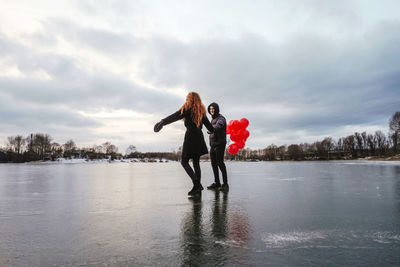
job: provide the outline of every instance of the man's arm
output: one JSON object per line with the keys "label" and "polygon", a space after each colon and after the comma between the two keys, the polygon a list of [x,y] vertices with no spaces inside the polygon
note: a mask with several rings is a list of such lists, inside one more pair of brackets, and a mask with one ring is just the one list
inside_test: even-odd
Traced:
{"label": "man's arm", "polygon": [[220,116],[217,120],[217,122],[214,128],[217,129],[221,129],[226,127],[226,122],[225,118],[221,117]]}

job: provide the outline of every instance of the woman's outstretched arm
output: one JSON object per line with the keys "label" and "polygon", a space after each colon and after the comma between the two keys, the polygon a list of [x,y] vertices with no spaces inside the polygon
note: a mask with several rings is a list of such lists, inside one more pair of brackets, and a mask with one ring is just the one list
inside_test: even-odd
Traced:
{"label": "woman's outstretched arm", "polygon": [[162,120],[164,126],[179,120],[183,118],[184,116],[185,115],[180,113],[182,112],[179,110],[174,113],[170,115],[163,119]]}
{"label": "woman's outstretched arm", "polygon": [[179,110],[174,113],[170,115],[163,119],[154,126],[154,130],[155,132],[159,132],[162,128],[164,126],[179,120],[183,118],[184,116],[185,115],[180,113],[182,112]]}
{"label": "woman's outstretched arm", "polygon": [[204,115],[202,121],[205,126],[208,130],[209,131],[212,133],[215,131],[212,125],[206,115]]}

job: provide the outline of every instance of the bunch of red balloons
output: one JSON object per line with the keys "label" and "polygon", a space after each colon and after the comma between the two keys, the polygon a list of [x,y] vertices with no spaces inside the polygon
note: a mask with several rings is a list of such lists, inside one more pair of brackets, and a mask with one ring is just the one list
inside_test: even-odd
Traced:
{"label": "bunch of red balloons", "polygon": [[227,127],[227,131],[226,133],[230,135],[230,139],[235,143],[230,144],[227,149],[230,154],[234,155],[238,153],[239,149],[243,149],[245,147],[245,143],[250,134],[248,130],[246,128],[248,127],[249,123],[249,121],[245,118],[243,118],[239,120],[232,120],[228,123]]}

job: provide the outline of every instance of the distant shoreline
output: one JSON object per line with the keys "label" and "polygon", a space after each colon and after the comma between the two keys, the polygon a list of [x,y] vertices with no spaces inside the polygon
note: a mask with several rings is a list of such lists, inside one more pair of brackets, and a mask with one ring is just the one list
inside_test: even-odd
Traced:
{"label": "distant shoreline", "polygon": [[400,157],[398,154],[397,156],[387,157],[370,157],[362,159],[362,160],[377,161],[400,161]]}
{"label": "distant shoreline", "polygon": [[[76,159],[72,159],[54,160],[56,161],[48,160],[44,160],[24,162],[0,162],[1,163],[6,164],[37,163],[56,163],[60,164],[83,163],[158,163],[175,162],[179,162],[179,160],[158,159],[150,158],[139,159],[133,158],[109,160],[105,159],[99,159],[91,160],[78,158]],[[362,158],[330,159],[314,159],[292,160],[260,160],[258,159],[254,160],[250,159],[244,160],[226,159],[227,162],[289,162],[307,162],[330,161],[385,161],[400,162],[400,155],[394,155],[396,156],[384,157],[373,156],[369,157]],[[210,162],[210,159],[201,159],[202,162]]]}

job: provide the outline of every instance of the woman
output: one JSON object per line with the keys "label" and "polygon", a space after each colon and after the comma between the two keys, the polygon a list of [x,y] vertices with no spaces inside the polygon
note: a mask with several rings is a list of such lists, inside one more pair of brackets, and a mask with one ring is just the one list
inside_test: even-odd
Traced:
{"label": "woman", "polygon": [[[166,125],[184,118],[184,123],[186,130],[182,151],[182,155],[181,164],[193,182],[193,186],[192,190],[188,192],[188,195],[195,195],[200,193],[203,188],[200,181],[201,179],[201,171],[199,162],[200,156],[208,153],[208,151],[204,138],[202,130],[203,123],[210,132],[214,132],[214,130],[206,115],[205,107],[202,103],[200,96],[195,92],[190,92],[187,96],[185,104],[176,112],[169,116],[163,119],[154,126],[154,131],[158,132]],[[194,171],[189,164],[189,159],[192,159],[193,163]]]}

